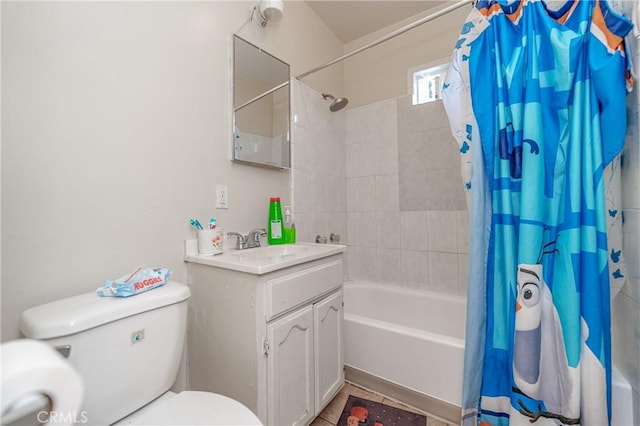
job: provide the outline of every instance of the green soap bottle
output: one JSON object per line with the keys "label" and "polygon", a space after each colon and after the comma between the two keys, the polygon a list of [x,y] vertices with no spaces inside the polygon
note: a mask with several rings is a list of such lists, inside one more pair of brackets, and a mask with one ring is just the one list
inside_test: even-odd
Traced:
{"label": "green soap bottle", "polygon": [[267,229],[267,239],[269,244],[282,244],[285,242],[283,228],[283,220],[280,197],[270,197],[269,217],[269,221]]}

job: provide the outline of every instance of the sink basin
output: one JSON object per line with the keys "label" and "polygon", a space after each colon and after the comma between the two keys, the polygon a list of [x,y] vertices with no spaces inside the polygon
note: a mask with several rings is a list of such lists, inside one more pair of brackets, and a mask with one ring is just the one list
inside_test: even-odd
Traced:
{"label": "sink basin", "polygon": [[249,262],[256,261],[275,261],[300,255],[309,250],[308,247],[303,245],[275,245],[273,246],[262,247],[243,250],[237,250],[231,253],[231,255],[237,258],[241,261]]}
{"label": "sink basin", "polygon": [[213,256],[197,255],[197,241],[193,246],[187,241],[185,261],[197,263],[259,275],[340,253],[346,251],[346,246],[329,244],[302,243],[266,246],[242,250],[227,250],[221,254]]}

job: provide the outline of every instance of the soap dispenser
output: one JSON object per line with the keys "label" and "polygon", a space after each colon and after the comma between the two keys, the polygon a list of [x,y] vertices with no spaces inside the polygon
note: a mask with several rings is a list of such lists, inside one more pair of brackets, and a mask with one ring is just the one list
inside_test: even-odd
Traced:
{"label": "soap dispenser", "polygon": [[284,235],[285,243],[296,243],[296,230],[292,215],[290,206],[285,206],[284,223]]}

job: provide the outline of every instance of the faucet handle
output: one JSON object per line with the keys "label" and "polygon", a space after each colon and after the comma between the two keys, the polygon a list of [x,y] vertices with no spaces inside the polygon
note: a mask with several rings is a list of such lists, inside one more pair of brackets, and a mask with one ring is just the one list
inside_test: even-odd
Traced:
{"label": "faucet handle", "polygon": [[252,230],[247,234],[247,240],[250,240],[252,237],[254,241],[259,241],[259,237],[261,236],[263,237],[267,235],[266,229],[262,228],[256,228]]}

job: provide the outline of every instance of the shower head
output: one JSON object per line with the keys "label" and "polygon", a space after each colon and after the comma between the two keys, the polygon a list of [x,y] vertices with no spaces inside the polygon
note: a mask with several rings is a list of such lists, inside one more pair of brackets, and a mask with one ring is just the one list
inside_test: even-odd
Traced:
{"label": "shower head", "polygon": [[333,101],[330,106],[330,111],[335,112],[340,110],[344,108],[348,103],[348,99],[346,98],[338,98],[336,99],[333,95],[329,94],[322,94],[322,95],[325,100],[328,99],[332,99]]}

